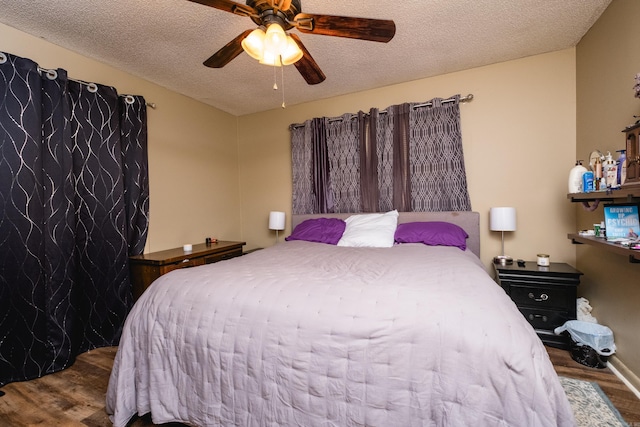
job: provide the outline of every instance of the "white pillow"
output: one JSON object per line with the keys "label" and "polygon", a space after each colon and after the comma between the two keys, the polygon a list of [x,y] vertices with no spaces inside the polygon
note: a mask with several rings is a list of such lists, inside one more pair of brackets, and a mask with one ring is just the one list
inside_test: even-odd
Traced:
{"label": "white pillow", "polygon": [[394,237],[397,226],[398,216],[397,209],[386,213],[362,214],[349,216],[345,221],[347,226],[337,246],[363,247],[392,247],[394,244]]}

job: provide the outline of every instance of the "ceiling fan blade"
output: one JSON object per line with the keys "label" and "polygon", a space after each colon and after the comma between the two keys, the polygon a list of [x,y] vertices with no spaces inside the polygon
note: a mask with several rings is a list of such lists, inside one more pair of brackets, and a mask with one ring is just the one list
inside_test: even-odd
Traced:
{"label": "ceiling fan blade", "polygon": [[238,56],[243,50],[241,43],[243,39],[247,37],[253,30],[250,29],[245,31],[228,43],[203,63],[205,66],[213,68],[222,68]]}
{"label": "ceiling fan blade", "polygon": [[390,20],[385,20],[327,15],[319,15],[300,13],[294,19],[293,23],[300,32],[307,33],[316,34],[382,42],[388,42],[394,37],[396,29],[394,21]]}
{"label": "ceiling fan blade", "polygon": [[309,85],[313,85],[318,84],[324,81],[326,77],[320,68],[306,48],[300,39],[296,34],[290,34],[290,37],[293,39],[303,52],[303,57],[294,64],[298,71]]}
{"label": "ceiling fan blade", "polygon": [[189,1],[212,7],[217,9],[236,14],[243,16],[257,15],[257,11],[251,7],[244,4],[237,3],[233,1],[229,0],[189,0]]}
{"label": "ceiling fan blade", "polygon": [[278,9],[285,11],[289,10],[292,0],[279,0]]}

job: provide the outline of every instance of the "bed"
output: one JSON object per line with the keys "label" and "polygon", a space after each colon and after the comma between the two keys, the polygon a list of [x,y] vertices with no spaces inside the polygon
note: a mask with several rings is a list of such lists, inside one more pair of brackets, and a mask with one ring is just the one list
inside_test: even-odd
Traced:
{"label": "bed", "polygon": [[[355,247],[293,239],[225,262],[174,271],[156,280],[139,299],[128,316],[114,364],[107,394],[107,412],[116,427],[125,426],[134,415],[151,413],[154,423],[179,422],[195,426],[574,426],[572,411],[543,345],[503,290],[491,279],[479,259],[479,214],[472,212],[443,212],[439,213],[400,213],[396,224],[445,223],[464,230],[466,246],[409,242],[395,243],[390,247]],[[294,231],[311,222],[319,216],[293,216]],[[346,219],[348,215],[319,215],[325,219]]]}

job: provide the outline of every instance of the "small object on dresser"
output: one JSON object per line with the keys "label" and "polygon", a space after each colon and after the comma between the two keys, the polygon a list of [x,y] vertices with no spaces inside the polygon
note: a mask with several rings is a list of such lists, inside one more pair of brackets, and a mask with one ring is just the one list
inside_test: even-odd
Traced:
{"label": "small object on dresser", "polygon": [[193,248],[194,247],[190,244],[187,244],[183,245],[183,251],[186,252],[191,252]]}
{"label": "small object on dresser", "polygon": [[537,265],[540,266],[548,267],[550,264],[550,259],[548,254],[537,254]]}
{"label": "small object on dresser", "polygon": [[521,267],[525,267],[526,265],[525,261],[521,259],[518,259],[517,262],[518,266]]}

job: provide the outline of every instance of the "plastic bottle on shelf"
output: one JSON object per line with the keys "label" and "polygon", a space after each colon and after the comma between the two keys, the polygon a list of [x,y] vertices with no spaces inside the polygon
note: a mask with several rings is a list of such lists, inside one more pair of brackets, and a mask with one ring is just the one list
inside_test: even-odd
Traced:
{"label": "plastic bottle on shelf", "polygon": [[582,164],[582,160],[577,160],[574,167],[571,169],[568,181],[568,193],[578,193],[583,192],[583,185],[582,176],[587,170]]}
{"label": "plastic bottle on shelf", "polygon": [[615,161],[614,161],[610,152],[608,152],[603,165],[603,176],[606,181],[606,187],[610,188],[617,187],[617,166]]}
{"label": "plastic bottle on shelf", "polygon": [[625,149],[616,151],[620,154],[617,160],[617,184],[620,186],[624,184],[626,180],[626,171],[627,167],[626,162],[626,150]]}
{"label": "plastic bottle on shelf", "polygon": [[594,191],[595,186],[594,183],[594,173],[591,171],[587,171],[582,174],[582,179],[583,183],[582,184],[583,192],[588,193]]}

